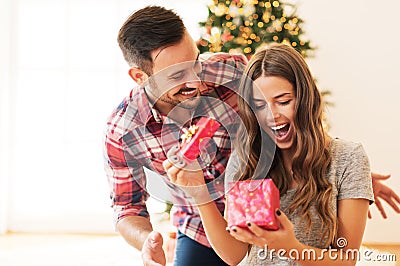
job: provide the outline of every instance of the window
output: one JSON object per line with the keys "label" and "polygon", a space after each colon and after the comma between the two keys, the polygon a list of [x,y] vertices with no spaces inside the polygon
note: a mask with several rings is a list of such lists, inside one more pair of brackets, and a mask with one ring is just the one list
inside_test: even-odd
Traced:
{"label": "window", "polygon": [[[0,179],[1,185],[7,184],[8,195],[0,198],[0,206],[8,206],[8,229],[15,231],[91,231],[102,232],[113,231],[112,218],[107,181],[103,168],[102,145],[102,134],[107,116],[129,92],[133,84],[127,73],[128,68],[117,45],[116,38],[119,28],[131,12],[149,4],[160,4],[165,1],[151,1],[141,5],[137,1],[79,0],[20,0],[16,1],[8,0],[8,5],[12,13],[10,27],[11,36],[10,59],[11,82],[9,88],[11,102],[8,106],[12,123],[10,129],[10,167],[11,179]],[[169,1],[169,8],[174,8],[187,21],[186,25],[195,38],[197,23],[208,15],[204,0],[195,2]],[[200,5],[204,10],[204,14],[199,13]]]}

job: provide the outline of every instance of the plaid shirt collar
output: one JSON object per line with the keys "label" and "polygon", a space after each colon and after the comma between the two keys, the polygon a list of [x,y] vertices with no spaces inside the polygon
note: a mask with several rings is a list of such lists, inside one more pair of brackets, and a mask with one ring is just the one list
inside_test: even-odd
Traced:
{"label": "plaid shirt collar", "polygon": [[138,113],[140,117],[140,121],[145,125],[149,123],[155,121],[153,122],[164,124],[175,124],[178,123],[166,115],[161,113],[156,109],[154,104],[149,98],[145,91],[145,89],[142,85],[138,89],[137,101]]}

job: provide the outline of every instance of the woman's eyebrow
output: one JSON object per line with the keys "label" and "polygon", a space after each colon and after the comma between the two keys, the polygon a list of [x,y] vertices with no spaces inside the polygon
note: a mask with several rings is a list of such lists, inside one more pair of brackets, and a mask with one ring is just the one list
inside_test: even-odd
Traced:
{"label": "woman's eyebrow", "polygon": [[290,95],[292,93],[286,92],[281,94],[280,94],[274,97],[274,99],[280,98],[287,95]]}

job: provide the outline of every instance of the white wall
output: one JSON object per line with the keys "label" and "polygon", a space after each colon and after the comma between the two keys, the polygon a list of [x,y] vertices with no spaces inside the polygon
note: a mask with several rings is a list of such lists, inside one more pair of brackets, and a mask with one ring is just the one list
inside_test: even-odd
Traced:
{"label": "white wall", "polygon": [[10,86],[10,43],[11,39],[10,37],[11,3],[4,0],[0,0],[0,6],[2,7],[0,10],[0,41],[1,45],[0,54],[0,130],[0,234],[5,232],[7,230],[8,212],[8,204],[9,172],[9,163],[10,151],[9,147],[10,129],[10,93],[11,95]]}
{"label": "white wall", "polygon": [[[305,28],[307,35],[318,48],[316,52],[316,57],[308,60],[321,88],[330,90],[333,94],[330,99],[334,102],[335,106],[329,110],[328,117],[332,126],[331,135],[357,141],[362,143],[369,156],[372,170],[381,173],[392,173],[392,178],[386,183],[400,194],[400,171],[398,151],[400,150],[399,134],[400,128],[400,52],[399,48],[400,36],[397,31],[400,2],[396,0],[391,0],[382,2],[370,0],[337,1],[319,0],[298,0],[298,15],[305,20]],[[385,203],[389,219],[383,220],[373,205],[373,219],[368,221],[364,241],[371,242],[400,242],[400,234],[397,228],[400,223],[400,215],[391,210]]]}
{"label": "white wall", "polygon": [[20,0],[14,2],[15,8],[12,29],[15,33],[13,51],[13,70],[15,74],[12,86],[13,95],[11,113],[13,122],[12,129],[12,177],[10,181],[9,219],[8,230],[16,231],[112,231],[107,184],[102,166],[101,142],[105,119],[112,107],[111,101],[117,101],[121,94],[120,85],[124,80],[117,72],[118,68],[115,64],[116,53],[114,47],[118,6],[109,4],[105,1],[82,1]]}
{"label": "white wall", "polygon": [[[1,0],[1,96],[0,139],[1,143],[0,194],[0,232],[7,230],[18,231],[113,232],[112,212],[107,181],[103,168],[102,141],[106,118],[128,93],[134,84],[127,74],[128,66],[124,61],[116,40],[118,31],[125,19],[134,11],[148,4],[160,4],[165,1],[149,1],[145,2],[126,0],[113,1],[103,0]],[[207,18],[207,12],[202,2],[181,4],[177,1],[168,1],[167,7],[176,9],[183,16],[189,30],[197,26],[197,21]],[[152,199],[152,211],[162,211],[165,205]],[[204,10],[203,18],[199,18],[199,9]],[[198,38],[197,30],[191,30]]]}

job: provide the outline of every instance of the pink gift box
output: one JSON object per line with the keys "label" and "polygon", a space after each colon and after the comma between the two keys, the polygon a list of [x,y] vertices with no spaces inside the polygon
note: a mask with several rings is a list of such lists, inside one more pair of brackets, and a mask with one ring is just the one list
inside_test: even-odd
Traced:
{"label": "pink gift box", "polygon": [[265,229],[271,230],[275,230],[279,229],[279,223],[275,215],[275,210],[280,207],[280,200],[279,191],[272,180],[273,179],[265,179],[261,180],[250,180],[233,182],[229,182],[228,185],[229,190],[227,194],[227,211],[228,225],[229,227],[234,225],[247,228],[247,222],[252,222]]}

